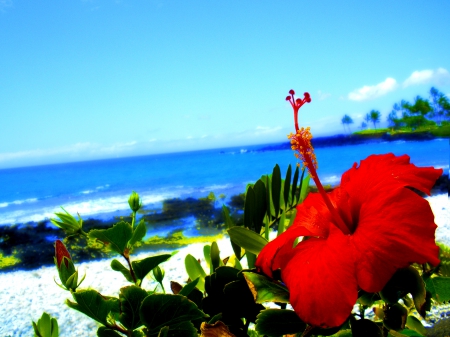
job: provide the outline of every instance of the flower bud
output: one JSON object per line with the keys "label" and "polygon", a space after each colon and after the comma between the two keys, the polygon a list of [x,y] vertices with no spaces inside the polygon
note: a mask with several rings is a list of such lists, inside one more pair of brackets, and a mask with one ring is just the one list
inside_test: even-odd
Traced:
{"label": "flower bud", "polygon": [[59,239],[55,243],[55,254],[54,261],[58,271],[60,280],[63,286],[66,290],[70,290],[74,291],[79,286],[78,281],[78,273],[75,269],[72,259],[68,251],[63,243]]}
{"label": "flower bud", "polygon": [[139,197],[138,193],[137,193],[134,191],[133,191],[129,198],[128,202],[130,207],[133,212],[137,212],[142,206],[142,202]]}
{"label": "flower bud", "polygon": [[153,269],[153,274],[155,278],[156,281],[161,284],[165,275],[165,271],[158,266]]}

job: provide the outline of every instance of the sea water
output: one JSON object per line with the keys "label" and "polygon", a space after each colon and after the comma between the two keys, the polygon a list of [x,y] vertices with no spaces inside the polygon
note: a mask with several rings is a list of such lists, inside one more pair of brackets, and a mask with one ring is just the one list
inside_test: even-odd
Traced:
{"label": "sea water", "polygon": [[[56,212],[61,212],[61,205],[69,212],[73,214],[79,213],[84,219],[89,218],[107,219],[115,215],[124,215],[129,213],[128,196],[134,190],[142,197],[144,205],[158,209],[162,201],[169,198],[204,197],[213,191],[217,197],[223,193],[226,197],[225,202],[233,195],[244,192],[247,184],[254,182],[265,174],[271,173],[275,164],[279,164],[283,176],[289,164],[293,165],[297,163],[291,150],[261,151],[265,146],[252,146],[178,153],[60,164],[17,168],[0,170],[0,225],[17,224],[47,220]],[[324,184],[339,184],[340,176],[354,164],[372,154],[393,153],[397,155],[408,154],[415,165],[442,168],[448,173],[449,161],[449,139],[437,139],[429,141],[370,142],[365,144],[317,148],[316,154],[319,165],[318,174]]]}

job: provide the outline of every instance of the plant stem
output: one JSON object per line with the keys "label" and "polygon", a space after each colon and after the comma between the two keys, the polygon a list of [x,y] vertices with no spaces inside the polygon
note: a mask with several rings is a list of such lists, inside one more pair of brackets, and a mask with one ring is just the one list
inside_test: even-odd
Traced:
{"label": "plant stem", "polygon": [[137,280],[132,267],[131,262],[129,258],[130,257],[128,257],[124,255],[121,255],[124,257],[128,264],[130,272],[131,275],[135,284],[137,283]]}

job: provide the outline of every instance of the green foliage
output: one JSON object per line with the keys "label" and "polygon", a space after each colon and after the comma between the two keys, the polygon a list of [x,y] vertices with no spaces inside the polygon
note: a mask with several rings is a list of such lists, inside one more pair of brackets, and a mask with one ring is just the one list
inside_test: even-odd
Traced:
{"label": "green foliage", "polygon": [[231,241],[247,251],[256,255],[257,255],[268,242],[267,240],[260,235],[255,233],[255,232],[245,228],[236,226],[228,230],[228,233],[230,236]]}
{"label": "green foliage", "polygon": [[279,309],[265,309],[257,316],[256,327],[256,331],[261,335],[266,335],[270,337],[278,337],[282,335],[288,334],[292,334],[301,333],[306,328],[306,324],[302,321],[300,319],[295,312],[291,310]]}
{"label": "green foliage", "polygon": [[85,290],[78,290],[77,292],[73,292],[72,295],[75,301],[66,300],[66,304],[71,308],[77,310],[104,325],[107,326],[109,325],[108,320],[109,315],[111,311],[118,313],[119,311],[119,299],[115,298],[107,298],[96,291],[91,289]]}
{"label": "green foliage", "polygon": [[64,230],[67,234],[71,235],[80,234],[86,234],[82,229],[83,221],[80,215],[78,215],[79,219],[77,220],[69,213],[63,208],[61,207],[63,209],[64,213],[60,212],[55,214],[59,219],[60,220],[54,219],[50,219],[51,222],[58,227]]}
{"label": "green foliage", "polygon": [[126,222],[122,221],[114,225],[112,228],[101,230],[91,230],[89,233],[89,237],[100,241],[109,246],[113,250],[121,255],[125,255],[128,243],[133,235],[133,230],[130,224]]}
{"label": "green foliage", "polygon": [[132,285],[133,286],[124,287],[120,289],[119,297],[120,305],[120,317],[119,319],[126,329],[133,330],[143,325],[140,317],[139,310],[143,301],[148,295],[146,291],[139,287]]}
{"label": "green foliage", "polygon": [[202,311],[198,309],[196,305],[185,297],[180,295],[158,294],[154,294],[148,296],[144,299],[140,308],[140,319],[146,328],[144,331],[147,336],[157,336],[162,328],[168,327],[166,336],[177,337],[197,337],[197,330],[192,323],[192,321],[208,317]]}
{"label": "green foliage", "polygon": [[163,262],[167,261],[171,256],[170,254],[161,254],[163,255],[158,255],[145,258],[141,260],[133,261],[131,264],[138,282],[140,284],[147,274]]}
{"label": "green foliage", "polygon": [[185,267],[190,279],[193,280],[199,278],[198,285],[197,283],[197,288],[201,290],[202,291],[204,291],[204,288],[206,273],[203,268],[200,264],[198,260],[195,259],[192,255],[188,254],[185,259]]}
{"label": "green foliage", "polygon": [[54,318],[50,317],[50,315],[45,312],[44,312],[41,317],[36,324],[34,321],[32,323],[35,335],[33,336],[38,337],[58,337],[59,335],[59,330],[57,320]]}
{"label": "green foliage", "polygon": [[265,276],[256,273],[248,272],[243,272],[244,277],[254,297],[256,303],[274,302],[279,303],[289,303],[289,292],[287,288],[279,282],[272,280]]}

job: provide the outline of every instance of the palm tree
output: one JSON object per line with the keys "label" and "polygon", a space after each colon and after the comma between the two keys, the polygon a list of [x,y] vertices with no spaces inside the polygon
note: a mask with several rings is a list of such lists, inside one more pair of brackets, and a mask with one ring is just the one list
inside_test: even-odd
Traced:
{"label": "palm tree", "polygon": [[343,115],[345,116],[341,119],[341,123],[342,123],[344,127],[344,131],[345,131],[345,127],[347,124],[347,127],[350,134],[350,127],[349,125],[353,123],[353,119],[349,116],[347,115]]}
{"label": "palm tree", "polygon": [[370,118],[370,120],[374,125],[375,129],[376,127],[376,123],[379,123],[381,115],[379,111],[375,110],[371,110],[369,114]]}

